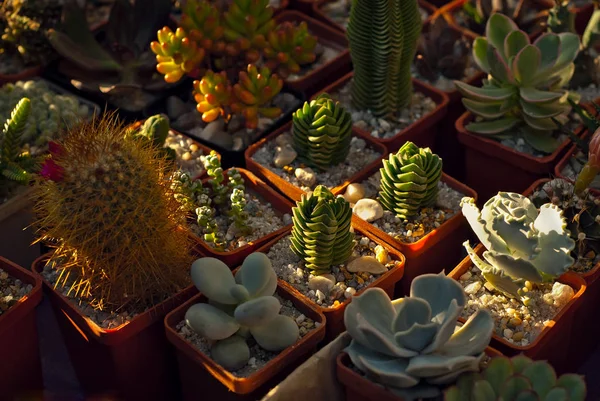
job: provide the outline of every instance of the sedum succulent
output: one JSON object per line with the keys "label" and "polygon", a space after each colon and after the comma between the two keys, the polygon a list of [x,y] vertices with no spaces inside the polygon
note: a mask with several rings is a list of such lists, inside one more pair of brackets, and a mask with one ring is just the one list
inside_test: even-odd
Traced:
{"label": "sedum succulent", "polygon": [[491,339],[494,323],[488,310],[481,309],[471,316],[464,325],[457,329],[457,320],[466,303],[466,296],[459,282],[443,275],[425,274],[415,278],[411,285],[410,296],[391,301],[384,290],[377,288],[369,288],[360,296],[353,298],[344,313],[344,322],[352,341],[345,350],[349,355],[352,362],[367,378],[384,386],[407,401],[440,395],[439,386],[452,383],[464,372],[477,372],[484,357],[484,351]]}
{"label": "sedum succulent", "polygon": [[223,20],[225,25],[224,36],[227,41],[235,44],[235,50],[245,52],[246,60],[251,63],[256,62],[260,57],[260,51],[265,48],[267,34],[275,28],[275,22],[272,18],[273,14],[273,9],[269,4],[269,0],[233,0],[228,9],[223,16]]}
{"label": "sedum succulent", "polygon": [[293,227],[291,237],[291,248],[294,253],[304,259],[306,268],[310,269],[314,275],[329,273],[331,267],[346,262],[350,256],[356,243],[354,239],[354,234],[350,231],[351,225],[352,210],[349,203],[341,196],[334,196],[326,186],[318,185],[310,196],[303,194],[301,199],[292,210]]}
{"label": "sedum succulent", "polygon": [[574,374],[565,374],[559,377],[549,363],[545,361],[534,361],[522,354],[511,358],[503,357],[493,358],[483,372],[476,374],[466,374],[458,379],[457,384],[446,391],[444,401],[521,401],[530,400],[551,401],[555,400],[566,401],[585,401],[587,391],[585,382],[581,376]]}
{"label": "sedum succulent", "polygon": [[222,116],[226,115],[226,109],[230,104],[232,95],[232,91],[230,83],[225,72],[215,73],[209,70],[200,81],[197,80],[193,82],[194,93],[194,98],[197,103],[197,111],[202,114],[202,120],[205,122],[211,122]]}
{"label": "sedum succulent", "polygon": [[352,100],[358,108],[372,111],[375,116],[382,117],[398,111],[410,104],[412,97],[411,65],[415,55],[418,38],[421,32],[421,20],[417,0],[353,0],[347,32],[354,73],[352,88]]}
{"label": "sedum succulent", "polygon": [[307,24],[303,21],[299,25],[286,21],[281,24],[274,30],[270,32],[267,37],[267,44],[263,51],[266,58],[266,64],[271,70],[276,71],[284,78],[291,74],[296,74],[300,72],[301,66],[314,62],[316,58],[315,50],[317,43],[317,38],[309,33]]}
{"label": "sedum succulent", "polygon": [[463,198],[461,202],[462,212],[480,241],[487,249],[483,254],[485,261],[478,257],[467,240],[464,245],[474,265],[480,269],[485,279],[498,290],[510,297],[526,300],[521,291],[525,280],[534,283],[551,282],[567,271],[575,261],[570,255],[575,246],[575,241],[571,239],[566,220],[561,209],[552,203],[542,205],[539,209],[525,196],[515,193],[500,192],[487,201],[481,211],[477,207],[473,198]]}
{"label": "sedum succulent", "polygon": [[543,34],[532,45],[526,33],[520,30],[514,22],[504,15],[496,13],[487,21],[486,36],[477,38],[473,45],[473,56],[479,67],[489,75],[480,89],[459,81],[454,82],[464,97],[462,101],[464,106],[482,120],[470,123],[466,128],[471,132],[486,136],[499,137],[519,133],[533,148],[546,153],[552,153],[558,145],[558,141],[551,134],[558,127],[554,119],[564,122],[570,110],[568,99],[571,94],[563,88],[569,83],[575,68],[573,62],[579,51],[579,37],[571,33],[554,34],[550,33]]}
{"label": "sedum succulent", "polygon": [[234,276],[227,265],[215,258],[202,258],[195,261],[191,268],[192,280],[200,292],[208,298],[209,303],[199,303],[190,307],[185,316],[186,324],[201,336],[214,343],[211,347],[212,359],[227,369],[234,371],[246,365],[250,356],[250,350],[246,342],[246,338],[252,337],[260,347],[268,351],[277,352],[293,345],[299,337],[299,329],[294,320],[287,316],[280,315],[281,304],[277,298],[273,296],[277,287],[277,277],[267,256],[262,253],[253,253],[246,258],[241,267]]}
{"label": "sedum succulent", "polygon": [[188,35],[190,40],[196,43],[198,47],[208,52],[219,54],[225,50],[224,33],[224,28],[219,10],[216,5],[204,0],[187,0],[184,4],[182,9],[181,26]]}
{"label": "sedum succulent", "polygon": [[384,208],[394,213],[399,217],[404,219],[418,213],[421,208],[433,205],[436,201],[438,193],[438,183],[442,174],[442,159],[431,152],[430,148],[420,148],[411,142],[406,142],[396,154],[390,154],[388,160],[383,160],[383,168],[380,169],[381,179],[379,198]]}
{"label": "sedum succulent", "polygon": [[332,100],[328,94],[324,93],[309,102],[305,102],[302,108],[298,109],[293,115],[293,146],[298,154],[301,161],[320,170],[325,170],[344,161],[349,153],[352,136],[352,121],[351,114],[343,108],[339,102]]}
{"label": "sedum succulent", "polygon": [[157,35],[158,41],[151,41],[151,49],[156,56],[157,67],[157,71],[163,75],[166,82],[171,83],[178,82],[185,74],[192,73],[202,61],[205,55],[205,50],[198,47],[196,43],[187,37],[185,31],[181,28],[177,28],[174,33],[169,27],[164,27],[159,30]]}

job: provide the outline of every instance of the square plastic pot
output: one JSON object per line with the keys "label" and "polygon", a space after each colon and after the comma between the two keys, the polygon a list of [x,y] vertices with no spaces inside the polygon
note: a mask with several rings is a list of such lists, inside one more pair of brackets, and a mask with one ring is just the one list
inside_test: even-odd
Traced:
{"label": "square plastic pot", "polygon": [[[279,136],[292,130],[292,122],[288,122],[270,135],[249,147],[245,153],[246,165],[248,169],[272,185],[279,191],[293,201],[299,201],[305,192],[300,188],[289,182],[272,171],[267,167],[257,162],[252,159],[253,155],[263,146],[268,142],[274,140]],[[377,159],[339,185],[330,189],[335,196],[344,192],[348,184],[368,178],[364,174],[380,163],[380,159]],[[378,142],[372,137],[361,132],[361,131],[353,127],[353,136],[363,139],[367,144],[366,146],[372,148],[383,155],[381,157],[387,157],[387,151],[384,145]]]}

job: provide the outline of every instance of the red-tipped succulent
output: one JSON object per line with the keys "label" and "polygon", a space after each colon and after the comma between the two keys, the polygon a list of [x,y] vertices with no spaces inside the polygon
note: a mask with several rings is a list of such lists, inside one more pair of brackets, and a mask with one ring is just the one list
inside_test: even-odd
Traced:
{"label": "red-tipped succulent", "polygon": [[220,116],[225,116],[228,114],[226,110],[229,108],[232,98],[232,88],[225,72],[215,73],[209,70],[203,78],[199,81],[195,80],[193,84],[194,90],[194,98],[197,103],[197,109],[202,115],[203,122],[211,122],[215,120]]}
{"label": "red-tipped succulent", "polygon": [[226,44],[223,37],[224,33],[224,28],[222,24],[220,13],[217,7],[205,0],[188,0],[183,7],[183,12],[180,25],[187,32],[190,39],[196,42],[197,46],[209,52],[220,54],[224,52]]}
{"label": "red-tipped succulent", "polygon": [[196,43],[186,36],[186,32],[180,27],[174,33],[169,27],[164,27],[157,32],[158,40],[151,42],[151,49],[156,54],[157,66],[157,71],[164,75],[165,82],[172,83],[179,81],[184,75],[192,72],[197,69],[202,62],[205,55],[205,50],[198,47]]}
{"label": "red-tipped succulent", "polygon": [[300,72],[301,66],[314,62],[316,58],[315,50],[317,43],[317,38],[309,33],[306,22],[303,22],[298,25],[286,21],[278,26],[276,30],[269,32],[267,44],[263,51],[266,58],[266,64],[271,70],[276,71],[283,77]]}

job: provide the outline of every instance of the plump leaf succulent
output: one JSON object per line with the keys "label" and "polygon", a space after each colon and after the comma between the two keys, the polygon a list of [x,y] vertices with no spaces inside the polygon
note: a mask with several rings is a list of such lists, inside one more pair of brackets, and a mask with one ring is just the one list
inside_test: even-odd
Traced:
{"label": "plump leaf succulent", "polygon": [[208,52],[219,54],[225,50],[224,33],[224,27],[222,23],[220,11],[215,4],[212,4],[205,0],[187,0],[184,4],[182,9],[181,26],[192,41],[196,43],[198,47],[203,49]]}
{"label": "plump leaf succulent", "polygon": [[197,80],[193,82],[193,92],[194,98],[197,104],[197,111],[202,114],[202,120],[205,122],[211,122],[222,116],[226,116],[226,108],[231,104],[232,88],[225,72],[215,73],[209,70],[200,81]]}
{"label": "plump leaf succulent", "polygon": [[417,0],[353,0],[347,33],[354,72],[352,87],[352,100],[358,108],[371,111],[375,116],[382,117],[402,109],[410,104],[412,97],[411,65],[415,55],[418,38],[421,32],[421,19]]}
{"label": "plump leaf succulent", "polygon": [[345,160],[349,152],[352,135],[352,120],[351,115],[339,102],[332,100],[328,94],[324,93],[309,102],[305,102],[302,108],[298,109],[293,115],[293,146],[302,162],[323,171],[332,166],[339,164]]}
{"label": "plump leaf succulent", "polygon": [[199,303],[190,307],[185,316],[186,324],[204,338],[215,342],[211,348],[211,358],[228,370],[236,370],[246,365],[250,356],[250,350],[246,342],[246,338],[252,337],[260,347],[268,351],[277,352],[293,345],[299,337],[299,328],[293,319],[279,314],[281,307],[279,300],[273,296],[277,287],[277,277],[267,256],[262,253],[253,253],[246,258],[241,267],[234,276],[227,265],[215,258],[201,258],[194,262],[191,269],[191,277],[198,290],[208,299],[209,303]]}
{"label": "plump leaf succulent", "polygon": [[156,56],[157,66],[157,71],[163,75],[166,82],[171,83],[178,82],[184,75],[193,71],[202,61],[205,55],[205,50],[198,47],[196,43],[187,37],[185,31],[181,28],[177,28],[174,33],[169,27],[164,27],[159,30],[157,35],[158,41],[151,42],[151,49]]}
{"label": "plump leaf succulent", "polygon": [[469,29],[479,34],[484,34],[487,21],[495,13],[500,13],[508,16],[521,28],[526,32],[530,33],[543,21],[547,14],[544,10],[538,11],[533,8],[531,0],[470,0],[463,3],[463,10],[468,18],[467,22]]}
{"label": "plump leaf succulent", "polygon": [[555,400],[568,401],[585,401],[587,391],[585,381],[581,376],[574,374],[565,374],[558,377],[552,366],[547,361],[534,361],[522,354],[511,358],[503,357],[493,358],[484,370],[480,373],[465,374],[459,378],[457,384],[448,389],[445,393],[444,401],[515,401],[528,400],[551,401]]}
{"label": "plump leaf succulent", "polygon": [[384,290],[377,288],[369,288],[360,296],[354,297],[344,312],[344,323],[352,339],[350,346],[345,349],[354,365],[370,379],[384,386],[407,401],[434,396],[441,394],[439,386],[452,383],[464,372],[477,372],[484,357],[484,351],[491,339],[494,323],[490,313],[484,309],[479,310],[467,320],[465,324],[457,329],[457,320],[466,303],[466,296],[462,287],[457,281],[443,275],[425,274],[414,279],[411,285],[410,296],[391,301]]}
{"label": "plump leaf succulent", "polygon": [[567,98],[574,95],[563,89],[569,83],[574,71],[574,61],[579,51],[579,37],[571,33],[554,34],[550,33],[543,34],[532,45],[526,33],[520,30],[514,22],[504,15],[497,13],[490,17],[487,24],[486,37],[478,37],[473,44],[473,56],[479,67],[490,75],[481,88],[475,87],[459,81],[454,82],[464,97],[462,101],[465,107],[482,120],[470,123],[466,128],[471,132],[487,136],[497,137],[519,133],[534,149],[550,154],[558,146],[558,142],[550,133],[558,127],[554,120],[565,121],[570,109]]}
{"label": "plump leaf succulent", "polygon": [[306,22],[302,22],[298,25],[288,21],[281,23],[275,30],[269,32],[267,39],[267,44],[263,51],[266,60],[266,64],[271,70],[275,71],[284,78],[291,74],[296,74],[300,72],[301,66],[314,62],[316,58],[315,50],[317,43],[317,38],[309,33]]}
{"label": "plump leaf succulent", "polygon": [[314,275],[328,273],[332,266],[346,262],[352,253],[355,245],[354,234],[350,231],[351,225],[352,210],[349,203],[341,196],[334,196],[326,186],[318,185],[310,196],[303,194],[301,199],[292,210],[293,228],[291,238],[291,248],[294,253],[304,259],[306,268],[310,269]]}
{"label": "plump leaf succulent", "polygon": [[245,52],[247,62],[256,62],[260,56],[260,51],[265,48],[267,34],[275,28],[275,22],[273,18],[273,9],[269,4],[269,0],[233,0],[228,9],[223,16],[225,26],[224,35],[228,42],[234,42],[236,50]]}
{"label": "plump leaf succulent", "polygon": [[433,205],[436,201],[438,193],[438,183],[442,174],[442,159],[427,148],[420,148],[411,142],[406,142],[397,153],[389,155],[389,160],[383,160],[383,168],[380,169],[381,179],[379,198],[384,208],[394,213],[399,217],[403,219],[417,214],[421,208]]}
{"label": "plump leaf succulent", "polygon": [[538,210],[528,197],[515,193],[500,192],[487,201],[480,212],[473,198],[463,198],[461,202],[462,212],[480,241],[487,249],[483,254],[485,261],[478,257],[467,241],[463,244],[475,266],[480,269],[485,279],[498,290],[509,297],[525,299],[520,291],[525,281],[533,283],[551,282],[567,271],[575,261],[570,255],[576,244],[571,238],[562,210],[552,203],[542,205]]}

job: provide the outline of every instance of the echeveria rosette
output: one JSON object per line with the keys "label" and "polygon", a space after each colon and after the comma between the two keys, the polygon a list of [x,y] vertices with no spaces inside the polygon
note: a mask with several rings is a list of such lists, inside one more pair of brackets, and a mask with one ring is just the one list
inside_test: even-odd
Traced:
{"label": "echeveria rosette", "polygon": [[473,133],[500,138],[510,136],[517,132],[534,148],[545,153],[552,153],[560,143],[550,134],[558,127],[554,120],[564,123],[570,110],[568,99],[577,99],[576,95],[570,93],[563,88],[569,83],[575,70],[574,61],[578,54],[580,44],[578,35],[570,33],[553,34],[548,32],[542,35],[532,44],[527,34],[519,29],[515,23],[504,15],[497,13],[489,18],[486,29],[486,37],[478,37],[473,44],[473,56],[480,69],[489,74],[481,89],[459,81],[454,82],[464,97],[462,101],[467,109],[483,120],[468,124],[466,128]]}
{"label": "echeveria rosette", "polygon": [[250,352],[245,339],[251,335],[260,347],[268,351],[280,351],[294,344],[299,337],[299,328],[292,318],[278,314],[281,308],[279,300],[273,296],[277,287],[277,277],[267,256],[259,252],[248,255],[234,277],[228,266],[218,259],[208,257],[199,259],[192,264],[191,273],[192,280],[200,292],[208,298],[209,303],[199,303],[190,307],[185,316],[186,324],[201,336],[216,342],[210,349],[213,360],[229,370],[236,370],[244,366],[250,357]]}
{"label": "echeveria rosette", "polygon": [[487,310],[481,309],[471,316],[464,325],[457,329],[457,320],[466,303],[466,296],[460,284],[454,280],[443,275],[425,274],[414,279],[411,285],[410,296],[391,301],[385,292],[378,288],[367,289],[361,296],[355,297],[345,310],[344,323],[353,341],[345,350],[355,366],[369,378],[408,400],[436,396],[441,392],[438,386],[453,383],[461,373],[478,371],[486,348],[491,338],[494,324],[492,317]]}
{"label": "echeveria rosette", "polygon": [[467,241],[463,244],[473,262],[481,271],[485,279],[497,289],[512,298],[521,298],[521,289],[525,281],[536,283],[551,282],[567,271],[573,265],[574,259],[569,255],[575,247],[575,243],[566,227],[567,223],[561,209],[550,203],[541,206],[539,212],[529,198],[516,193],[501,192],[487,201],[481,211],[477,207],[473,198],[463,198],[461,202],[462,212],[480,241],[487,249],[483,254],[485,261],[478,257]]}

